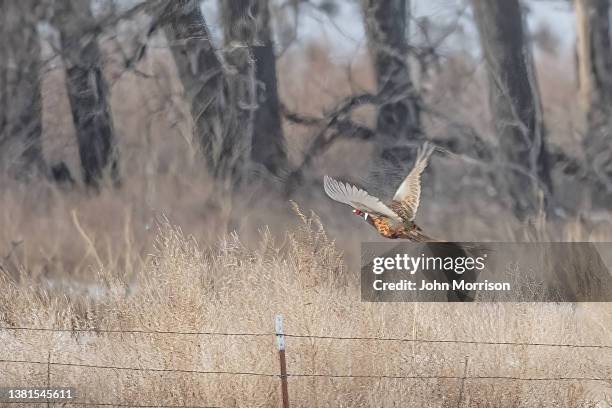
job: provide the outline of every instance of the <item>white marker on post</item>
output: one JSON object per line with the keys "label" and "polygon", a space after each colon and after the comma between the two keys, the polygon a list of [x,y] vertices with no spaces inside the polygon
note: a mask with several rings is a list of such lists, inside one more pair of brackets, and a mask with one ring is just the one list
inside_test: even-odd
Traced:
{"label": "white marker on post", "polygon": [[279,352],[280,374],[281,384],[282,408],[289,408],[289,398],[288,393],[287,372],[286,366],[285,347],[285,338],[283,328],[283,320],[282,315],[275,315],[275,331],[277,339],[277,344]]}
{"label": "white marker on post", "polygon": [[278,350],[285,350],[285,338],[283,328],[283,320],[282,315],[276,315],[275,320],[275,328],[277,340]]}

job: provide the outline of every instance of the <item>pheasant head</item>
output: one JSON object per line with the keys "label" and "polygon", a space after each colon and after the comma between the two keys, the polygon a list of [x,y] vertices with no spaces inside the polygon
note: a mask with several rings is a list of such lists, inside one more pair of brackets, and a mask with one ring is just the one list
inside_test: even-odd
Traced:
{"label": "pheasant head", "polygon": [[368,218],[371,218],[370,214],[367,212],[362,211],[358,209],[354,209],[352,210],[353,214],[354,214],[362,218],[367,221],[368,221]]}

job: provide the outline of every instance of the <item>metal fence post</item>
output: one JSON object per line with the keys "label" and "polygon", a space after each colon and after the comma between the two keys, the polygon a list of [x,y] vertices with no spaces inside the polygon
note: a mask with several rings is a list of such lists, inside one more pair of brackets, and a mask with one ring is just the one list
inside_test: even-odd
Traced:
{"label": "metal fence post", "polygon": [[463,375],[461,379],[458,402],[457,403],[457,408],[460,408],[463,401],[464,389],[465,384],[465,380],[467,377],[468,364],[469,360],[469,356],[465,356],[464,369]]}
{"label": "metal fence post", "polygon": [[[50,389],[51,385],[50,386],[51,370],[51,352],[49,349],[48,353],[47,368],[47,385],[46,383],[47,389]],[[49,407],[50,407],[50,403],[48,397],[46,400],[46,406]]]}
{"label": "metal fence post", "polygon": [[275,330],[277,339],[277,343],[279,352],[280,372],[281,383],[282,403],[282,408],[289,408],[288,386],[287,381],[286,359],[285,356],[285,338],[283,328],[283,320],[282,315],[276,315],[275,320]]}

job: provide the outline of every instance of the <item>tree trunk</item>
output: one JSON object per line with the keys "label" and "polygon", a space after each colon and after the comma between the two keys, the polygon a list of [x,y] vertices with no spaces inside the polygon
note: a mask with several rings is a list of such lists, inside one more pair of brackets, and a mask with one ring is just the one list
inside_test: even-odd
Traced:
{"label": "tree trunk", "polygon": [[388,180],[389,175],[402,175],[409,167],[416,145],[412,149],[406,146],[422,140],[424,136],[421,128],[419,96],[413,83],[410,70],[408,49],[409,24],[410,0],[362,0],[362,11],[369,52],[373,61],[377,90],[380,101],[377,107],[376,131],[377,135],[376,148],[372,173],[373,178],[384,178]]}
{"label": "tree trunk", "polygon": [[268,0],[220,0],[220,4],[226,52],[225,57],[230,68],[229,72],[230,92],[233,104],[240,110],[244,111],[242,117],[248,121],[243,124],[247,139],[251,140],[251,149],[250,156],[253,162],[263,165],[273,174],[278,174],[286,168],[287,160],[281,122],[277,84],[276,62],[272,40]]}
{"label": "tree trunk", "polygon": [[36,27],[36,2],[29,0],[23,1],[4,1],[0,2],[0,112],[0,167],[13,177],[26,180],[37,174],[44,175],[45,165],[42,150],[41,132],[42,126],[41,97],[39,76],[40,64],[40,43]]}
{"label": "tree trunk", "polygon": [[115,184],[119,182],[118,165],[118,153],[109,103],[109,89],[103,74],[101,64],[101,54],[96,36],[91,30],[94,23],[89,1],[75,0],[63,0],[55,2],[53,23],[59,32],[62,54],[66,71],[66,83],[77,139],[85,184],[90,187],[98,188],[101,179],[108,175]]}
{"label": "tree trunk", "polygon": [[197,0],[167,1],[160,17],[178,70],[178,72],[190,105],[195,128],[194,132],[199,142],[211,173],[218,178],[227,178],[235,182],[248,156],[250,145],[242,137],[240,129],[242,125],[236,116],[236,110],[231,107],[229,101],[229,89],[222,62],[215,51],[207,25]]}
{"label": "tree trunk", "polygon": [[472,0],[475,21],[479,32],[482,51],[485,59],[489,80],[489,99],[501,154],[500,160],[504,166],[500,179],[506,184],[514,212],[520,220],[537,212],[540,204],[539,197],[549,198],[552,189],[545,134],[531,53],[523,28],[523,18],[518,0],[491,1],[487,0]]}
{"label": "tree trunk", "polygon": [[580,100],[587,122],[587,132],[583,143],[587,161],[591,166],[599,182],[594,186],[592,198],[593,203],[597,206],[608,204],[612,198],[612,159],[611,136],[612,122],[610,118],[612,114],[612,54],[610,45],[609,4],[608,0],[576,0],[575,5],[577,36],[577,66]]}

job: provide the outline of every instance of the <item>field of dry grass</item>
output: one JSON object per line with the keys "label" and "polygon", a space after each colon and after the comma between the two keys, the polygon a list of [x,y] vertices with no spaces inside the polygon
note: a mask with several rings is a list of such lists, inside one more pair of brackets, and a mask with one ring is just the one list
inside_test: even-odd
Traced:
{"label": "field of dry grass", "polygon": [[[79,189],[67,192],[45,184],[24,186],[4,180],[0,204],[0,326],[67,329],[63,332],[0,330],[0,359],[42,362],[38,364],[0,362],[0,386],[51,385],[76,387],[82,401],[112,404],[241,407],[279,407],[279,379],[273,320],[276,313],[284,315],[286,333],[310,336],[403,338],[412,341],[386,341],[287,337],[290,400],[293,407],[612,407],[612,382],[593,379],[611,377],[611,349],[489,344],[483,342],[590,344],[611,346],[612,311],[608,304],[454,304],[361,303],[358,284],[359,242],[379,239],[368,227],[325,199],[318,189],[299,190],[294,199],[302,210],[297,211],[276,193],[244,191],[239,199],[216,195],[189,139],[190,124],[166,49],[157,50],[139,68],[156,79],[143,78],[129,73],[117,78],[112,89],[113,114],[119,134],[123,183],[120,190],[105,189],[98,195],[88,195]],[[424,175],[424,198],[419,223],[434,236],[463,241],[514,240],[612,241],[610,214],[602,211],[598,219],[583,202],[574,181],[565,186],[580,216],[568,219],[540,220],[530,227],[517,222],[498,201],[475,164],[443,152],[433,156],[432,170]],[[346,77],[346,67],[334,63],[324,46],[312,45],[299,63],[291,54],[280,61],[282,101],[304,113],[317,114],[351,91],[351,85],[367,89],[373,85],[365,56],[352,63],[352,85]],[[459,61],[449,62],[433,83],[429,98],[442,110],[489,135],[482,79]],[[555,143],[576,146],[574,107],[561,105],[574,90],[558,61],[544,61],[542,85],[547,118]],[[47,157],[66,161],[78,175],[74,137],[65,122],[67,107],[57,70],[45,78],[45,152]],[[362,142],[341,142],[316,161],[308,176],[316,179],[325,173],[364,182],[369,148]],[[308,130],[285,124],[291,158],[296,163],[312,135]],[[93,333],[86,330],[267,333],[264,337],[156,333]],[[448,123],[427,122],[430,134],[448,131]],[[435,343],[413,340],[458,340],[482,343]],[[359,112],[359,121],[372,122],[372,111]],[[202,373],[225,371],[244,374]],[[116,367],[154,370],[123,370]]]}
{"label": "field of dry grass", "polygon": [[[46,287],[24,275],[18,282],[3,277],[0,316],[1,326],[63,328],[68,332],[0,331],[2,345],[0,360],[40,361],[44,364],[3,363],[2,384],[46,384],[49,372],[52,384],[76,387],[84,401],[122,404],[273,407],[279,404],[279,377],[204,373],[219,372],[278,374],[278,365],[273,324],[275,313],[284,315],[286,332],[293,335],[421,339],[425,342],[287,338],[288,373],[307,375],[288,378],[292,405],[300,407],[375,406],[445,407],[466,406],[554,406],[558,407],[601,406],[612,391],[606,381],[571,380],[575,378],[609,378],[610,349],[553,347],[500,344],[429,343],[425,340],[583,344],[609,344],[612,314],[607,304],[425,304],[361,303],[356,274],[347,268],[341,253],[317,219],[297,213],[298,227],[277,241],[264,229],[256,246],[247,246],[238,235],[228,235],[214,245],[204,247],[166,220],[158,220],[151,234],[150,255],[128,276],[121,267],[107,265],[101,254],[101,264],[90,268],[95,275],[89,295],[69,293],[65,289]],[[157,333],[80,333],[77,329],[242,333],[270,333],[264,336],[230,336]],[[46,365],[49,356],[52,362],[102,366],[107,368]],[[107,367],[150,368],[163,371],[131,371]],[[556,380],[527,380],[537,378],[561,378]]]}

